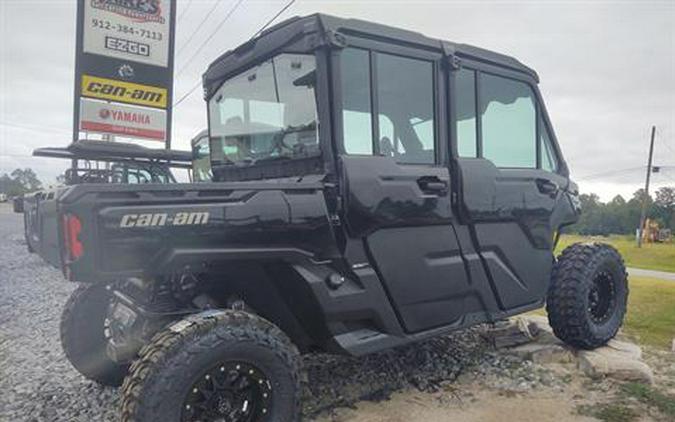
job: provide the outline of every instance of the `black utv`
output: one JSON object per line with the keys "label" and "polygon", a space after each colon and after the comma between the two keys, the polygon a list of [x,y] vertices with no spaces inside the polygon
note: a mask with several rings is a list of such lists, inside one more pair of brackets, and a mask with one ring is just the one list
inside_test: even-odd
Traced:
{"label": "black utv", "polygon": [[580,211],[576,184],[572,183],[537,85],[537,73],[512,58],[475,47],[428,38],[420,34],[366,22],[314,15],[285,21],[215,60],[202,77],[208,114],[212,183],[123,185],[91,184],[72,186],[58,198],[62,268],[67,279],[82,283],[67,303],[61,323],[61,339],[66,356],[83,375],[104,384],[122,384],[122,421],[294,421],[300,418],[301,352],[316,351],[362,355],[436,336],[479,323],[490,322],[545,306],[556,335],[574,347],[592,349],[614,337],[626,312],[627,280],[622,258],[612,247],[598,244],[573,245],[556,259],[552,253],[561,228],[576,221]]}

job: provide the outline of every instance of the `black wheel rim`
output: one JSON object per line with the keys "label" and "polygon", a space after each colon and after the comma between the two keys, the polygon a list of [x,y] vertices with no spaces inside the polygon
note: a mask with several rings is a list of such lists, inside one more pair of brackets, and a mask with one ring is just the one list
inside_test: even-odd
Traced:
{"label": "black wheel rim", "polygon": [[255,366],[244,362],[223,362],[211,368],[194,381],[189,390],[183,405],[183,422],[258,422],[267,421],[271,411],[272,389],[272,384],[262,371]]}
{"label": "black wheel rim", "polygon": [[609,320],[613,313],[616,302],[615,286],[614,279],[610,273],[606,271],[602,271],[594,276],[588,298],[588,309],[591,319],[597,324],[601,324]]}

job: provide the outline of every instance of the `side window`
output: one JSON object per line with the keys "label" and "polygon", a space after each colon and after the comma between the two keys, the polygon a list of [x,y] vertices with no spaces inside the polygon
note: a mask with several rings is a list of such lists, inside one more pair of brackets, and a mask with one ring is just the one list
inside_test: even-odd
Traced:
{"label": "side window", "polygon": [[539,150],[540,152],[540,161],[542,169],[553,173],[557,172],[558,168],[558,163],[549,132],[540,115],[539,118],[539,128],[540,134],[539,138],[540,146]]}
{"label": "side window", "polygon": [[477,157],[477,129],[476,108],[475,71],[468,69],[461,69],[455,73],[455,88],[456,110],[457,119],[456,122],[456,131],[458,155],[461,157]]}
{"label": "side window", "polygon": [[369,52],[365,50],[347,48],[341,53],[340,64],[340,69],[342,80],[343,122],[343,135],[345,151],[349,154],[373,154],[370,76]]}
{"label": "side window", "polygon": [[[398,139],[388,139],[380,129],[379,147],[382,152],[388,149],[395,151],[396,161],[400,163],[409,163],[426,164],[435,162],[434,109],[433,62],[379,53],[376,57],[377,69],[377,104],[378,112],[387,117],[393,124],[394,131]],[[394,143],[400,143],[400,148],[395,149]]]}
{"label": "side window", "polygon": [[482,137],[483,157],[492,161],[497,167],[518,168],[536,168],[536,110],[532,92],[528,85],[522,82],[487,74],[481,74],[480,97]]}

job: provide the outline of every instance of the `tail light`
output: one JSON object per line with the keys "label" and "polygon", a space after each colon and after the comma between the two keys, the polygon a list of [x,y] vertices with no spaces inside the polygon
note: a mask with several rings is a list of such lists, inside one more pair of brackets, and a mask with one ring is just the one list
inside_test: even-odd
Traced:
{"label": "tail light", "polygon": [[70,214],[66,214],[63,218],[64,241],[66,253],[69,261],[73,261],[79,258],[83,255],[84,249],[79,237],[82,227],[81,221],[76,215]]}

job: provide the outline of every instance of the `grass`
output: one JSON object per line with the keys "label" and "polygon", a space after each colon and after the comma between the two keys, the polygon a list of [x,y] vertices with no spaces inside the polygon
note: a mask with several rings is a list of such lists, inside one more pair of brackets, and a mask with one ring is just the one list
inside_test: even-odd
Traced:
{"label": "grass", "polygon": [[583,416],[589,416],[604,422],[630,422],[638,420],[639,415],[637,411],[624,405],[616,403],[606,403],[608,404],[582,405],[577,407],[577,413]]}
{"label": "grass", "polygon": [[664,394],[647,385],[636,383],[628,383],[621,386],[621,389],[624,394],[635,398],[642,403],[648,406],[657,408],[662,414],[675,418],[675,397]]}
{"label": "grass", "polygon": [[624,329],[626,333],[637,338],[642,343],[660,348],[670,348],[672,341],[675,337],[675,282],[641,277],[631,277],[629,283],[630,291],[629,295],[628,310],[624,323]]}
{"label": "grass", "polygon": [[565,234],[563,234],[556,250],[556,254],[560,253],[563,249],[573,243],[580,242],[597,241],[611,244],[620,252],[628,266],[636,268],[675,272],[675,242],[671,243],[655,243],[643,244],[642,248],[638,248],[633,237],[629,236],[612,235],[607,237],[593,237]]}
{"label": "grass", "polygon": [[578,406],[576,410],[578,414],[585,416],[590,416],[605,422],[630,422],[637,421],[645,412],[644,408],[636,408],[628,406],[625,399],[631,397],[635,399],[644,406],[651,409],[655,409],[670,420],[675,419],[675,397],[659,392],[653,387],[644,384],[632,382],[620,385],[620,393],[612,402]]}
{"label": "grass", "polygon": [[[661,349],[670,349],[672,341],[675,337],[675,282],[643,277],[629,277],[629,292],[628,308],[623,327],[623,331],[630,336],[635,338],[641,343]],[[545,310],[536,310],[536,314],[545,315]]]}

